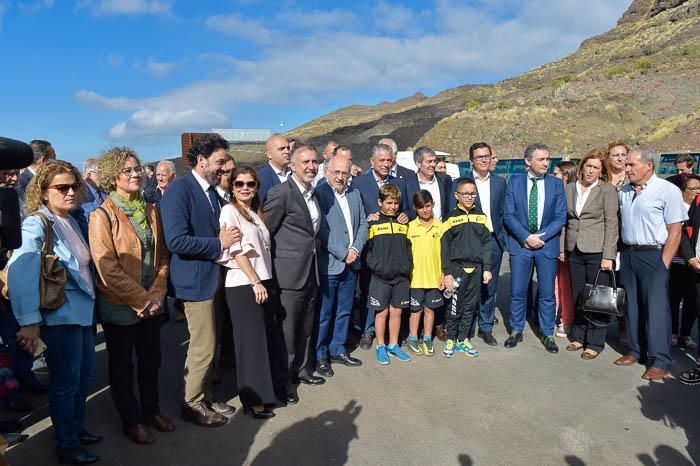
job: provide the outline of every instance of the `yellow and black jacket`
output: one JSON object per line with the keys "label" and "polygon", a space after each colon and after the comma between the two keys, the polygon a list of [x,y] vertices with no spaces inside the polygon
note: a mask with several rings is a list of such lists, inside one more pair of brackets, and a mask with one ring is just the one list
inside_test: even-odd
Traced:
{"label": "yellow and black jacket", "polygon": [[443,233],[441,243],[441,257],[443,274],[457,276],[462,270],[475,267],[483,264],[483,270],[491,270],[491,227],[487,216],[475,206],[468,212],[458,205],[448,213],[447,218],[443,220]]}
{"label": "yellow and black jacket", "polygon": [[380,212],[377,222],[370,222],[369,227],[367,241],[365,245],[366,254],[365,263],[371,271],[380,278],[387,281],[393,281],[402,277],[409,279],[412,261],[411,246],[410,241],[406,235],[408,227],[397,222],[395,217],[387,216]]}

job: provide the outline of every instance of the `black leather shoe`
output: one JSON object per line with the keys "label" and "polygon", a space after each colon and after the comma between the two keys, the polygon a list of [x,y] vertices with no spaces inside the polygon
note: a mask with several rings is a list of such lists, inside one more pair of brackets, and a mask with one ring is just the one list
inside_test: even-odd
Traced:
{"label": "black leather shoe", "polygon": [[82,432],[77,435],[81,445],[86,445],[97,444],[103,440],[103,436],[85,431]]}
{"label": "black leather shoe", "polygon": [[257,411],[250,407],[244,407],[244,414],[250,415],[256,419],[269,419],[275,417],[275,413],[265,408],[261,411]]}
{"label": "black leather shoe", "polygon": [[346,366],[361,366],[363,362],[356,358],[351,357],[349,353],[346,352],[335,356],[331,355],[330,358],[331,362],[334,363],[342,364]]}
{"label": "black leather shoe", "polygon": [[322,377],[310,375],[308,376],[302,376],[298,377],[298,381],[301,383],[309,385],[320,385],[324,384],[326,380]]}
{"label": "black leather shoe", "polygon": [[479,332],[478,336],[484,341],[484,343],[490,346],[497,346],[497,341],[496,339],[491,332]]}
{"label": "black leather shoe", "polygon": [[213,411],[219,414],[224,416],[228,416],[233,415],[235,411],[235,407],[234,407],[222,402],[212,401],[208,401],[207,406]]}
{"label": "black leather shoe", "polygon": [[372,346],[373,338],[374,340],[374,335],[370,332],[364,332],[361,337],[359,345],[361,349],[365,350],[369,350]]}
{"label": "black leather shoe", "polygon": [[188,406],[184,405],[182,408],[182,416],[185,421],[193,423],[203,427],[216,427],[221,426],[227,423],[227,418],[224,416],[215,412],[209,408],[205,402],[200,402],[192,406]]}
{"label": "black leather shoe", "polygon": [[542,337],[542,341],[545,348],[549,353],[558,353],[559,350],[557,345],[553,336]]}
{"label": "black leather shoe", "polygon": [[328,359],[322,359],[317,362],[316,372],[320,374],[321,376],[326,377],[331,377],[335,374]]}
{"label": "black leather shoe", "polygon": [[299,398],[294,388],[289,388],[287,389],[286,398],[286,403],[289,405],[295,404],[299,402]]}
{"label": "black leather shoe", "polygon": [[505,342],[504,345],[507,348],[515,348],[519,342],[522,342],[523,338],[523,337],[522,333],[516,332],[514,330]]}
{"label": "black leather shoe", "polygon": [[65,449],[60,447],[56,447],[56,452],[57,458],[60,464],[86,465],[94,463],[100,460],[99,456],[91,453],[79,447],[74,449]]}

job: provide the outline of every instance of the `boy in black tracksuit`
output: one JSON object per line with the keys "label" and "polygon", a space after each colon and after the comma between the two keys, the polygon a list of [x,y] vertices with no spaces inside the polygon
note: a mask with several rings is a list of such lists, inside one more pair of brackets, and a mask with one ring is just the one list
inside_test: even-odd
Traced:
{"label": "boy in black tracksuit", "polygon": [[468,339],[468,332],[472,325],[479,303],[479,299],[482,283],[487,284],[491,279],[491,228],[487,217],[474,206],[478,190],[473,179],[462,179],[457,185],[455,193],[458,203],[443,222],[443,233],[441,245],[441,258],[445,285],[448,290],[455,290],[446,310],[446,330],[448,339],[445,343],[443,353],[444,357],[452,357],[455,350],[466,353],[469,357],[475,357],[479,354]]}
{"label": "boy in black tracksuit", "polygon": [[[409,281],[412,259],[410,242],[406,235],[408,227],[397,222],[396,217],[401,197],[399,188],[393,185],[385,185],[380,188],[378,201],[380,209],[378,220],[369,222],[368,238],[365,246],[366,254],[365,263],[372,273],[370,279],[367,306],[371,310],[376,312],[375,325],[377,342],[376,351],[377,362],[384,365],[389,363],[389,354],[402,361],[410,361],[410,357],[398,346],[398,340],[402,308],[408,307],[410,296],[410,285]],[[385,335],[387,316],[389,320],[389,346],[385,345]]]}

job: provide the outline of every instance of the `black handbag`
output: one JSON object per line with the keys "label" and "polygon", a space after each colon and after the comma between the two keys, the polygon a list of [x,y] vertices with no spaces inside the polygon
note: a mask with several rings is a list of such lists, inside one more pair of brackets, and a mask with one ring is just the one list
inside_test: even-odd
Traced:
{"label": "black handbag", "polygon": [[625,290],[616,286],[615,275],[613,271],[608,271],[612,276],[612,287],[604,285],[597,284],[598,278],[602,270],[601,268],[597,274],[593,284],[585,284],[582,306],[583,311],[592,313],[601,314],[618,317],[624,316],[625,312]]}

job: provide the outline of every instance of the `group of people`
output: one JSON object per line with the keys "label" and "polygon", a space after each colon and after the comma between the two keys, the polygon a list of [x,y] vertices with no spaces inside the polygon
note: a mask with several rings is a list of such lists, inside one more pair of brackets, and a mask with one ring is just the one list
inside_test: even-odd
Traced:
{"label": "group of people", "polygon": [[[618,284],[626,290],[626,333],[629,351],[614,362],[620,366],[646,364],[644,379],[659,380],[670,374],[672,331],[677,333],[679,312],[671,313],[671,303],[684,314],[677,343],[693,348],[690,333],[697,307],[700,277],[697,200],[700,178],[682,173],[670,183],[655,176],[656,153],[643,148],[631,150],[621,141],[586,153],[575,167],[560,164],[550,176],[550,149],[543,143],[530,144],[523,153],[528,172],[505,179],[493,174],[495,151],[483,141],[468,148],[473,173],[454,180],[436,170],[439,160],[433,149],[421,146],[413,151],[417,173],[397,165],[397,143],[386,137],[372,147],[369,169],[362,175],[349,147],[330,140],[321,155],[313,146],[275,134],[266,143],[267,160],[260,169],[235,165],[225,139],[214,133],[197,139],[188,153],[189,173],[177,178],[172,162],[160,162],[149,176],[134,150],[118,146],[87,162],[83,176],[73,165],[57,159],[48,141],[32,141],[36,162],[20,175],[0,173],[0,183],[19,189],[26,218],[22,227],[22,247],[12,252],[7,271],[9,298],[2,303],[16,328],[17,354],[35,354],[46,344],[49,403],[60,462],[85,465],[100,459],[82,447],[103,440],[85,428],[85,403],[95,371],[94,322],[102,324],[107,349],[110,391],[127,436],[138,444],[153,444],[156,432],[172,432],[176,424],[160,410],[158,379],[161,357],[160,333],[168,302],[177,302],[189,330],[181,414],[184,420],[205,427],[223,426],[235,408],[215,398],[212,385],[223,357],[223,341],[232,339],[238,393],[245,413],[262,420],[275,417],[274,408],[298,402],[297,384],[322,385],[339,366],[358,367],[363,362],[352,355],[346,340],[355,328],[361,349],[373,348],[376,362],[383,365],[438,353],[433,340],[443,340],[441,354],[448,359],[462,352],[469,358],[480,356],[473,337],[495,347],[496,293],[503,253],[508,250],[511,270],[509,334],[503,346],[514,349],[522,341],[530,303],[535,302],[538,334],[547,352],[558,353],[555,335],[571,338],[565,350],[582,351],[582,359],[595,359],[603,350],[610,318],[586,312],[581,304],[585,284]],[[65,271],[65,301],[57,309],[43,309],[39,278],[49,230],[55,256]],[[682,276],[683,283],[669,300],[669,273]],[[700,383],[700,369],[681,374],[682,382]],[[536,299],[531,288],[534,269],[537,275]],[[40,385],[28,372],[28,384]],[[402,325],[408,326],[402,346]]]}

